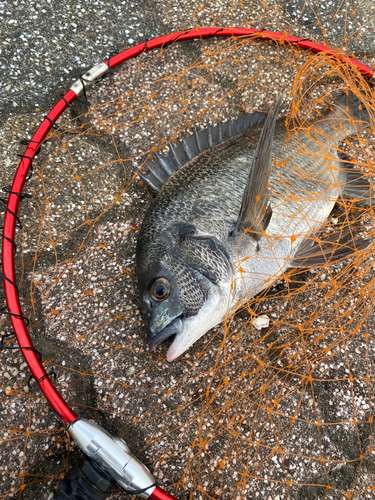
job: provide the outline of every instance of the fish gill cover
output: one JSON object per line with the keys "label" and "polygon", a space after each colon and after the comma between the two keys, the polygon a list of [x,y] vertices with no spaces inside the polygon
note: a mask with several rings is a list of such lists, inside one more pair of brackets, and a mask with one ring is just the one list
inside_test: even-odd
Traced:
{"label": "fish gill cover", "polygon": [[[181,133],[192,134],[194,123],[198,129],[254,111],[267,112],[281,94],[287,92],[281,112],[288,117],[289,140],[300,141],[301,152],[306,153],[303,137],[309,136],[311,126],[347,88],[359,95],[370,116],[371,126],[342,141],[338,150],[345,162],[373,186],[375,178],[375,100],[366,80],[350,65],[326,55],[303,52],[294,45],[242,38],[199,40],[163,48],[126,63],[88,93],[89,106],[79,103],[57,123],[34,163],[34,175],[26,185],[32,199],[23,200],[20,213],[24,226],[15,239],[19,250],[16,261],[23,311],[30,321],[29,331],[47,369],[57,372],[56,385],[78,414],[100,408],[106,415],[111,433],[122,436],[165,488],[178,496],[185,490],[195,499],[344,499],[375,498],[373,463],[375,450],[373,425],[375,371],[374,244],[346,259],[311,270],[295,269],[284,272],[273,286],[250,300],[171,364],[166,361],[167,345],[149,353],[136,290],[135,248],[138,232],[153,193],[138,175],[147,171],[146,163],[154,160],[157,152],[166,153],[168,144],[177,144]],[[30,392],[26,384],[28,375],[19,350],[3,351],[0,386],[1,424],[1,498],[47,498],[59,480],[75,463],[80,453],[61,427],[37,388]],[[212,1],[191,9],[191,17],[182,26],[174,8],[164,14],[166,26],[183,29],[213,25],[257,27],[313,39],[369,64],[374,63],[375,13],[365,2],[327,5],[290,0],[287,4],[242,2],[227,8]],[[318,245],[328,237],[345,247],[374,235],[374,209],[354,197],[339,200],[316,240]],[[6,346],[14,345],[8,320],[4,320],[0,329]],[[308,151],[322,168],[331,159],[326,151]],[[124,493],[117,489],[110,498],[123,498]],[[316,199],[320,193],[303,193]]]}

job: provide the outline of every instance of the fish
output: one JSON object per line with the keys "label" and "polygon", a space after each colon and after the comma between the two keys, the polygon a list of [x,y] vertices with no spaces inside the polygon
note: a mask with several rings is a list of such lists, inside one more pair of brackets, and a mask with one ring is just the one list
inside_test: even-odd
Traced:
{"label": "fish", "polygon": [[156,153],[157,159],[148,164],[148,174],[141,174],[142,179],[156,194],[146,212],[139,232],[136,249],[136,262],[139,298],[150,352],[167,339],[173,339],[167,353],[167,360],[172,361],[179,357],[203,335],[224,320],[227,314],[275,283],[290,268],[314,268],[342,259],[368,247],[371,240],[359,238],[341,245],[336,236],[321,236],[320,232],[338,199],[353,199],[371,203],[370,184],[360,171],[338,154],[340,141],[370,125],[370,117],[361,97],[348,90],[330,104],[325,112],[292,130],[286,126],[286,116],[278,118],[284,97],[280,97],[268,113],[248,113],[236,119],[207,126],[203,131],[196,128],[190,136],[182,134],[180,143],[176,146],[170,144],[168,154]]}

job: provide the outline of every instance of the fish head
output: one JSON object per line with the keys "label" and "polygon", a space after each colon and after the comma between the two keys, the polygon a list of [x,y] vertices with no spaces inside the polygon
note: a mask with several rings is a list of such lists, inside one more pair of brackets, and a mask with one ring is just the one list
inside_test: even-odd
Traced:
{"label": "fish head", "polygon": [[184,305],[181,299],[176,276],[166,262],[166,254],[163,259],[151,265],[147,272],[138,277],[139,298],[150,350],[153,351],[159,344],[179,331],[182,317],[185,311]]}
{"label": "fish head", "polygon": [[166,339],[174,337],[173,342],[168,351],[167,356],[168,361],[174,360],[184,352],[207,331],[223,320],[228,308],[228,298],[230,294],[232,271],[226,257],[223,258],[215,243],[208,242],[204,239],[194,240],[190,235],[177,244],[168,245],[166,238],[159,246],[159,252],[152,252],[152,258],[148,252],[138,251],[137,264],[138,283],[140,303],[150,350],[152,351]]}

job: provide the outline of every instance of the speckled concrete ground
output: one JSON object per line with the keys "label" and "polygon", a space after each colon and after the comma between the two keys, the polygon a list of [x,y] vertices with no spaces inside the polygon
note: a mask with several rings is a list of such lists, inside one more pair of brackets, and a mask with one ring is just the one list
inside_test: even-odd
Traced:
{"label": "speckled concrete ground", "polygon": [[[122,435],[150,466],[162,486],[178,481],[189,462],[191,441],[200,425],[202,394],[221,384],[210,374],[221,359],[220,346],[224,334],[219,328],[210,345],[206,338],[199,341],[182,361],[171,365],[164,361],[165,347],[155,356],[147,352],[135,289],[134,252],[137,228],[141,222],[150,195],[136,182],[113,204],[125,181],[134,174],[141,161],[118,162],[119,157],[132,158],[145,151],[177,124],[180,118],[167,111],[158,128],[145,124],[120,133],[114,141],[92,136],[56,153],[56,142],[47,143],[38,159],[47,182],[44,192],[36,175],[28,185],[29,192],[37,191],[31,204],[23,203],[20,212],[27,223],[24,238],[16,242],[22,247],[25,261],[35,254],[36,244],[43,249],[38,257],[38,269],[29,264],[21,286],[21,297],[27,299],[33,289],[36,297],[45,297],[27,310],[36,323],[31,332],[37,346],[58,373],[58,388],[67,393],[77,412],[100,406],[109,413],[111,431]],[[278,31],[286,30],[301,37],[321,36],[315,17],[320,16],[327,41],[340,43],[346,35],[349,45],[359,56],[375,54],[375,13],[372,0],[365,0],[348,5],[338,1],[306,3],[302,0],[287,2],[268,2],[264,4],[250,0],[229,8],[226,2],[210,2],[201,10],[198,2],[162,1],[87,2],[19,1],[0,3],[0,17],[3,28],[0,33],[0,144],[0,186],[11,184],[22,148],[18,140],[32,136],[43,116],[81,73],[109,55],[149,38],[199,25],[246,25]],[[313,394],[306,389],[304,408],[283,447],[311,457],[304,460],[293,458],[292,452],[284,462],[275,458],[265,472],[259,464],[259,474],[269,474],[261,481],[252,478],[240,494],[229,488],[227,494],[218,486],[205,485],[213,498],[265,498],[273,500],[342,499],[347,497],[317,486],[325,483],[328,473],[332,489],[349,490],[357,481],[363,489],[371,485],[371,466],[365,459],[362,470],[357,465],[360,444],[365,448],[371,446],[372,425],[327,426],[320,435],[316,426],[303,426],[302,421],[313,421],[316,407],[321,411],[320,420],[330,422],[333,407],[335,419],[352,420],[353,398],[356,397],[357,418],[371,415],[371,398],[366,394],[369,384],[356,387],[354,396],[350,384],[326,384],[322,381]],[[29,394],[26,382],[29,374],[18,351],[2,353],[0,391],[1,404],[0,427],[3,441],[0,448],[1,498],[48,499],[68,459],[68,471],[79,455],[75,448],[68,454],[68,441],[38,393]],[[369,340],[368,346],[353,341],[345,355],[358,357],[351,365],[357,378],[366,379],[368,354],[374,348]],[[340,351],[313,376],[325,378],[345,376],[345,357]],[[174,67],[182,68],[191,63],[202,46],[188,44],[167,62]],[[212,440],[202,454],[200,469],[213,467],[222,455],[221,447]],[[327,471],[319,458],[319,447],[309,447],[310,440],[321,441],[337,462]],[[258,434],[267,412],[254,416],[250,416],[241,423],[244,436],[252,427]],[[139,76],[135,62],[122,82],[123,88],[136,88]],[[49,209],[50,228],[39,231],[41,213],[46,197],[52,199]],[[291,395],[280,412],[294,416],[300,398]],[[202,437],[210,428],[214,435],[220,421],[215,415],[203,425]],[[225,478],[228,485],[241,472],[234,458],[230,464],[231,472]],[[288,488],[278,482],[280,474],[306,486]],[[151,65],[152,79],[164,76],[165,65]],[[254,460],[261,464],[271,443],[265,441]],[[224,95],[228,82],[223,76],[215,90],[217,96]],[[99,89],[92,99],[97,103],[111,94],[104,85],[103,95]],[[256,93],[246,101],[249,107],[262,104],[261,96]],[[212,112],[212,117],[225,117],[230,107],[223,107]],[[352,499],[375,498],[371,489]],[[238,359],[229,378],[245,367]],[[232,339],[226,351],[235,353],[238,346]],[[155,442],[144,447],[148,435],[156,436]],[[282,421],[270,420],[269,427],[286,424]],[[27,470],[27,480],[15,476],[23,470]],[[355,9],[357,14],[342,15],[343,10]],[[217,405],[225,401],[225,393],[217,396]],[[110,498],[124,498],[124,494],[118,490]],[[48,168],[50,154],[57,171]],[[169,456],[169,460],[154,461],[161,454]],[[252,356],[251,344],[243,348]],[[23,479],[28,486],[18,491]],[[84,251],[81,255],[76,249],[84,244]],[[42,324],[37,321],[46,315],[50,315]],[[52,250],[50,242],[61,240]],[[149,418],[149,412],[154,411],[157,418]],[[10,330],[3,324],[1,331],[6,333]],[[49,314],[61,308],[59,315]],[[145,425],[136,425],[139,417]],[[66,181],[70,189],[62,189]],[[80,170],[72,173],[77,164]],[[317,461],[310,459],[316,453]]]}

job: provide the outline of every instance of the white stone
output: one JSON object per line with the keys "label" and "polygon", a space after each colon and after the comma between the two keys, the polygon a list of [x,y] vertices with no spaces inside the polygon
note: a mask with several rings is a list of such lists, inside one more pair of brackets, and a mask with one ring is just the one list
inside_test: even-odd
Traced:
{"label": "white stone", "polygon": [[258,330],[260,330],[264,328],[268,328],[270,323],[269,317],[267,315],[263,315],[255,318],[252,323],[254,327]]}
{"label": "white stone", "polygon": [[130,376],[131,375],[135,372],[135,366],[130,366],[132,367],[129,367],[126,373]]}

